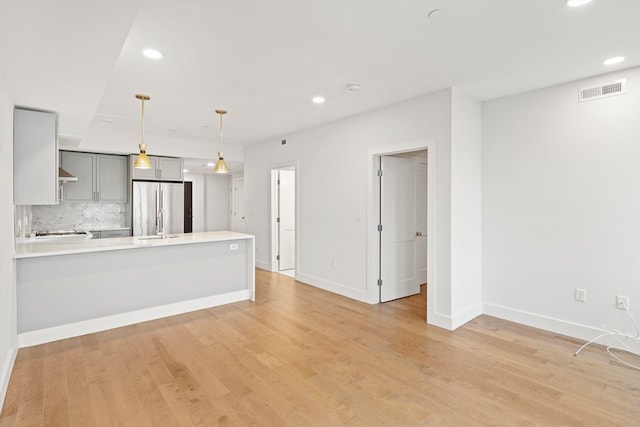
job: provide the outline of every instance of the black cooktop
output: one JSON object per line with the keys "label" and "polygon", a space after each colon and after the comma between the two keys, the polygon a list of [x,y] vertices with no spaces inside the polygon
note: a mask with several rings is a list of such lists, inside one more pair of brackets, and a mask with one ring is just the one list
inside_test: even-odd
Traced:
{"label": "black cooktop", "polygon": [[84,231],[78,231],[72,230],[68,231],[64,230],[59,230],[57,231],[36,231],[35,234],[37,236],[53,236],[74,235],[85,235],[88,233]]}

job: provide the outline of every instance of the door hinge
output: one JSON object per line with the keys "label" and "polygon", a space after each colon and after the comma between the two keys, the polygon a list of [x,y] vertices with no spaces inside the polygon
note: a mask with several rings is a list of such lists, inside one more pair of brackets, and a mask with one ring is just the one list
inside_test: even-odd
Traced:
{"label": "door hinge", "polygon": [[377,284],[380,288],[381,287],[383,283],[382,280],[383,279],[378,279]]}
{"label": "door hinge", "polygon": [[276,221],[278,223],[280,223],[280,218],[277,218]]}
{"label": "door hinge", "polygon": [[277,185],[280,185],[280,179],[277,180]]}
{"label": "door hinge", "polygon": [[382,169],[378,169],[377,174],[378,177],[382,177],[383,175],[383,171]]}
{"label": "door hinge", "polygon": [[377,231],[380,232],[384,231],[383,230],[383,228],[382,224],[379,224],[377,227]]}
{"label": "door hinge", "polygon": [[280,259],[280,255],[277,255],[276,258],[277,261],[281,260]]}

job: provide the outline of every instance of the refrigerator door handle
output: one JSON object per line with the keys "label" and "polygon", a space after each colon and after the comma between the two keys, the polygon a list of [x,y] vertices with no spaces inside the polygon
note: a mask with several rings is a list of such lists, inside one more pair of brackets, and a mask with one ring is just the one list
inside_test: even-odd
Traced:
{"label": "refrigerator door handle", "polygon": [[156,231],[158,235],[164,235],[166,231],[165,217],[164,206],[164,193],[160,185],[160,189],[158,193],[157,200],[157,222]]}
{"label": "refrigerator door handle", "polygon": [[155,198],[156,216],[156,222],[155,220],[156,228],[156,232],[157,234],[159,223],[159,218],[158,213],[159,205],[158,190],[155,190]]}

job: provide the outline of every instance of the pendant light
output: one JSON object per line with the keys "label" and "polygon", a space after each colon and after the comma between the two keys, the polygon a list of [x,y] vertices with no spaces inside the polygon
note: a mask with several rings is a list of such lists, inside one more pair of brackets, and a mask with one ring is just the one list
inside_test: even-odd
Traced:
{"label": "pendant light", "polygon": [[134,168],[139,169],[151,169],[151,163],[149,158],[146,153],[147,146],[144,143],[144,102],[150,100],[150,96],[141,94],[136,94],[135,97],[140,100],[142,105],[141,126],[141,142],[138,146],[140,151],[134,162]]}
{"label": "pendant light", "polygon": [[228,112],[225,110],[216,109],[215,112],[220,115],[220,132],[219,136],[220,140],[220,150],[218,153],[218,160],[213,171],[217,174],[225,174],[229,173],[229,169],[224,161],[224,155],[222,151],[222,140],[223,136],[222,129],[222,116]]}

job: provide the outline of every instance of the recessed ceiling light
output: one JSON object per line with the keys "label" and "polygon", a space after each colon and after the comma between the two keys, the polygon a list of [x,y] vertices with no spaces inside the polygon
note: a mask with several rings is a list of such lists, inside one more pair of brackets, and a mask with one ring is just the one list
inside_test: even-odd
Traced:
{"label": "recessed ceiling light", "polygon": [[316,96],[312,98],[312,102],[315,104],[321,104],[325,102],[325,98],[321,96]]}
{"label": "recessed ceiling light", "polygon": [[211,162],[209,164],[208,162],[206,166],[210,167],[214,167],[215,165],[215,163]]}
{"label": "recessed ceiling light", "polygon": [[623,62],[625,59],[624,57],[620,56],[615,56],[617,57],[612,57],[607,59],[604,61],[603,62],[604,65],[611,65]]}
{"label": "recessed ceiling light", "polygon": [[153,59],[158,59],[162,58],[162,53],[157,50],[153,49],[147,49],[143,50],[143,55],[148,58]]}
{"label": "recessed ceiling light", "polygon": [[572,7],[579,7],[584,5],[590,2],[592,0],[567,0],[567,6]]}
{"label": "recessed ceiling light", "polygon": [[189,170],[185,168],[184,170],[183,168],[183,173],[188,173],[189,171]]}

